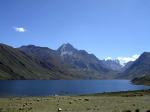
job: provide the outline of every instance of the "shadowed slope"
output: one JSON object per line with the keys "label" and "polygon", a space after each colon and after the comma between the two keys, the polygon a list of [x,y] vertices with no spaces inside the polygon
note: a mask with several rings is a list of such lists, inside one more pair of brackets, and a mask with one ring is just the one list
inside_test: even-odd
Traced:
{"label": "shadowed slope", "polygon": [[51,79],[66,78],[64,75],[59,72],[59,70],[53,67],[49,67],[49,68],[44,67],[44,63],[41,61],[40,61],[37,59],[27,55],[26,54],[22,52],[17,49],[15,49],[9,46],[2,44],[0,44],[0,79]]}

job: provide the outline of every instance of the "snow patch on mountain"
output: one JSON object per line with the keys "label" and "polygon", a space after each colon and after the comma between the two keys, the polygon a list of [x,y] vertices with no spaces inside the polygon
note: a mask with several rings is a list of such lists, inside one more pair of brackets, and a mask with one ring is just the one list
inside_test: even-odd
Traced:
{"label": "snow patch on mountain", "polygon": [[140,55],[136,54],[134,55],[133,55],[129,57],[130,56],[124,57],[119,57],[112,59],[114,58],[110,57],[105,58],[105,60],[118,60],[121,65],[123,66],[127,65],[125,64],[131,61],[134,61],[139,58]]}
{"label": "snow patch on mountain", "polygon": [[63,51],[62,53],[61,51],[61,56],[68,55],[73,55],[73,52],[69,51]]}

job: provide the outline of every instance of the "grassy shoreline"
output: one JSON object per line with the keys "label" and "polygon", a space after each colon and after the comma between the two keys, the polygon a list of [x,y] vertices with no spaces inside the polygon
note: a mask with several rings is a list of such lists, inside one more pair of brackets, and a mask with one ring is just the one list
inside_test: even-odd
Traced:
{"label": "grassy shoreline", "polygon": [[35,97],[24,97],[0,98],[0,112],[58,112],[58,108],[62,108],[62,112],[124,112],[128,110],[133,111],[133,112],[137,109],[141,110],[139,111],[141,112],[145,112],[150,109],[150,90],[138,90],[138,91],[118,92],[103,93],[91,94],[76,96],[55,96]]}
{"label": "grassy shoreline", "polygon": [[109,92],[99,93],[91,94],[79,95],[82,96],[118,96],[130,94],[139,94],[150,95],[150,89],[146,89],[148,90],[140,90],[126,91],[113,92]]}

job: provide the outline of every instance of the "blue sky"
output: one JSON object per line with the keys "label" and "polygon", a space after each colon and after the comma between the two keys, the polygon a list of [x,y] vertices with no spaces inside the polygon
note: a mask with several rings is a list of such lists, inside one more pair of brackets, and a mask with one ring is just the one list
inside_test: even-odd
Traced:
{"label": "blue sky", "polygon": [[120,57],[129,57],[136,54],[140,54],[145,51],[150,51],[150,0],[0,0],[0,42],[6,44],[16,47],[23,45],[32,44],[42,46],[46,46],[53,49],[57,49],[61,44],[66,43],[71,43],[75,47],[79,49],[83,49],[89,52],[94,54],[101,59],[109,56],[113,58]]}

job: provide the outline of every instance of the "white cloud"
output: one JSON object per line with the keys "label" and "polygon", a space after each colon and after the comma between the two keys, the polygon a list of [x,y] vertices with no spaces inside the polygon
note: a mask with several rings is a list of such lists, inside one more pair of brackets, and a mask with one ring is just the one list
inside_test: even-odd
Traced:
{"label": "white cloud", "polygon": [[111,57],[107,57],[107,58],[104,59],[106,60],[112,60],[112,58]]}
{"label": "white cloud", "polygon": [[26,32],[27,30],[25,28],[21,27],[13,27],[13,29],[17,32]]}
{"label": "white cloud", "polygon": [[125,64],[126,63],[130,61],[134,61],[138,58],[139,58],[140,55],[136,54],[130,57],[118,57],[114,59],[110,57],[105,58],[105,60],[117,60],[115,59],[119,60],[120,64],[124,66]]}
{"label": "white cloud", "polygon": [[117,57],[117,58],[120,62],[121,65],[123,65],[128,62],[130,61],[134,61],[141,55],[136,54],[130,57]]}

